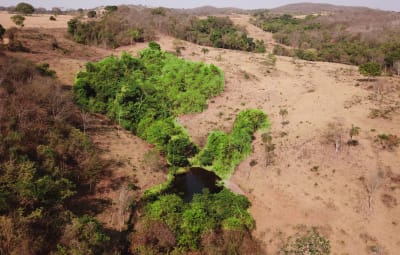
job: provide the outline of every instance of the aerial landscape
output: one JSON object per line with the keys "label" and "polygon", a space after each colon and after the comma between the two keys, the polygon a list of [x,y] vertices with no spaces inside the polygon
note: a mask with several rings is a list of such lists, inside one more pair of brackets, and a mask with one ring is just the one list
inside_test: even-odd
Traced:
{"label": "aerial landscape", "polygon": [[121,255],[125,254],[216,255],[328,255],[400,255],[400,5],[387,1],[374,5],[358,1],[314,3],[275,1],[270,5],[261,1],[214,1],[195,1],[191,4],[175,1],[155,4],[151,1],[39,1],[23,2],[6,0],[0,3],[0,255]]}

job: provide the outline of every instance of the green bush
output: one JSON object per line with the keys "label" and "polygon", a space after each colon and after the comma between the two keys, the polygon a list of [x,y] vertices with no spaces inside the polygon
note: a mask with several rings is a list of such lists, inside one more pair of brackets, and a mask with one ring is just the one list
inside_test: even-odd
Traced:
{"label": "green bush", "polygon": [[25,17],[21,15],[12,15],[10,19],[18,26],[19,26],[23,27],[24,25]]}
{"label": "green bush", "polygon": [[50,65],[48,63],[44,63],[42,64],[37,64],[36,67],[37,71],[41,74],[39,75],[46,76],[55,77],[56,73],[54,70],[50,69]]}
{"label": "green bush", "polygon": [[261,128],[263,129],[269,127],[268,117],[260,110],[249,110],[241,111],[236,118],[233,128],[230,134],[226,134],[220,131],[214,131],[209,136],[205,147],[193,160],[193,164],[197,164],[213,171],[219,176],[224,179],[229,177],[233,172],[234,168],[251,152],[252,133]]}
{"label": "green bush", "polygon": [[189,162],[188,159],[197,153],[197,149],[191,142],[189,138],[189,137],[182,135],[174,137],[168,142],[167,150],[168,160],[172,165],[181,166],[187,166]]}
{"label": "green bush", "polygon": [[375,77],[376,76],[380,76],[381,74],[381,67],[378,63],[374,62],[368,62],[359,66],[359,72],[363,75],[370,77],[371,76]]}
{"label": "green bush", "polygon": [[185,28],[185,32],[180,32],[174,35],[180,38],[186,40],[202,45],[229,49],[259,52],[265,52],[265,47],[264,42],[257,40],[255,43],[253,38],[249,37],[246,32],[242,31],[237,27],[233,23],[228,17],[220,17],[210,16],[205,19],[195,19],[193,23]]}
{"label": "green bush", "polygon": [[314,49],[307,49],[305,50],[301,49],[297,49],[296,51],[295,49],[295,54],[298,58],[310,61],[317,61],[318,59],[318,52]]}

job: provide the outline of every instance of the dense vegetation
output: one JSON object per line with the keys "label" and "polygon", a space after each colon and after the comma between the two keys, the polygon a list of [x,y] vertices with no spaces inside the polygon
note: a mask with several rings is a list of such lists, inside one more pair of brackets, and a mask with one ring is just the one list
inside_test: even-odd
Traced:
{"label": "dense vegetation", "polygon": [[133,237],[132,250],[135,254],[167,254],[173,250],[177,254],[181,254],[189,250],[200,250],[205,254],[259,254],[259,250],[256,243],[251,238],[250,232],[254,227],[254,222],[247,210],[250,204],[246,197],[236,195],[225,189],[217,194],[204,193],[195,195],[193,199],[190,203],[184,203],[182,199],[178,196],[173,194],[160,196],[156,201],[148,203],[145,209],[146,216],[142,220],[143,225]]}
{"label": "dense vegetation", "polygon": [[[147,192],[144,198],[145,205],[142,216],[137,223],[132,238],[131,250],[136,254],[165,254],[173,251],[177,254],[200,250],[207,254],[219,254],[223,253],[234,254],[258,254],[258,246],[249,233],[254,228],[254,223],[248,211],[249,201],[244,196],[238,196],[227,190],[214,194],[205,191],[201,194],[197,194],[191,202],[185,203],[179,196],[172,194],[164,195],[178,167],[190,164],[190,160],[198,151],[197,146],[193,144],[185,130],[175,122],[175,118],[181,114],[202,111],[206,106],[206,99],[222,92],[224,82],[222,73],[216,66],[188,62],[161,50],[159,45],[153,42],[135,58],[125,53],[120,58],[110,57],[96,63],[88,63],[85,71],[78,74],[74,86],[77,102],[83,109],[107,114],[126,128],[151,143],[155,144],[161,152],[165,153],[169,162],[172,166],[166,183]],[[210,136],[217,137],[217,142],[210,138],[206,147],[194,161],[213,166],[212,170],[224,177],[228,176],[236,165],[251,151],[252,134],[259,128],[268,126],[267,117],[261,110],[247,110],[240,113],[235,122],[233,130],[228,136],[217,131]]]}
{"label": "dense vegetation", "polygon": [[[0,60],[0,222],[0,254],[46,254],[57,249],[56,245],[62,236],[67,235],[68,239],[58,245],[65,251],[71,251],[77,247],[81,248],[82,254],[96,254],[103,249],[107,239],[100,224],[89,216],[81,214],[87,210],[77,211],[80,197],[91,192],[97,180],[101,176],[103,163],[97,156],[94,148],[87,137],[78,129],[77,110],[73,106],[72,101],[66,92],[62,91],[54,78],[54,73],[48,70],[48,65],[35,65],[30,62],[1,55]],[[102,239],[89,239],[93,235],[101,235]],[[79,232],[74,226],[79,226]]]}
{"label": "dense vegetation", "polygon": [[195,19],[190,26],[186,27],[185,31],[174,34],[179,38],[196,43],[201,45],[210,46],[218,48],[222,48],[256,52],[265,52],[264,42],[258,40],[254,41],[254,39],[248,36],[245,32],[238,29],[228,17],[216,17],[210,16],[206,19]]}
{"label": "dense vegetation", "polygon": [[121,58],[109,57],[97,63],[88,63],[85,71],[78,73],[74,88],[76,92],[78,103],[88,110],[102,113],[106,113],[123,127],[133,132],[147,141],[156,145],[162,152],[167,153],[167,158],[172,165],[185,166],[188,162],[187,158],[194,155],[197,151],[196,146],[192,144],[184,129],[175,122],[175,117],[184,113],[201,112],[206,106],[206,101],[209,97],[217,95],[223,90],[224,85],[223,74],[216,66],[199,63],[187,62],[161,50],[159,45],[155,43],[150,43],[148,48],[139,53],[139,58],[134,58],[127,54],[122,54]]}
{"label": "dense vegetation", "polygon": [[[357,12],[346,15],[339,13],[333,14],[330,16],[316,16],[310,15],[303,19],[293,17],[287,14],[278,16],[264,12],[256,13],[252,22],[266,31],[274,33],[274,38],[278,43],[296,48],[293,50],[278,45],[275,49],[275,54],[294,56],[303,59],[313,61],[321,61],[336,62],[359,65],[369,62],[375,62],[380,64],[381,68],[385,67],[389,70],[394,70],[396,62],[400,62],[400,31],[394,26],[389,26],[400,18],[376,11],[369,13]],[[373,20],[377,24],[372,24],[371,21],[365,21],[367,18],[371,20],[371,16],[378,18]],[[378,23],[382,23],[381,27],[377,28]]]}
{"label": "dense vegetation", "polygon": [[196,157],[193,161],[194,164],[198,164],[213,171],[222,178],[227,178],[232,174],[235,167],[250,153],[252,148],[251,144],[253,135],[255,131],[261,128],[268,128],[269,124],[267,116],[260,110],[246,110],[239,113],[236,119],[232,130],[230,134],[226,134],[221,131],[214,131],[209,136],[205,147]]}
{"label": "dense vegetation", "polygon": [[122,6],[117,9],[104,15],[97,20],[92,20],[85,22],[75,18],[68,23],[68,32],[76,42],[88,44],[102,45],[106,47],[116,47],[130,44],[137,42],[149,41],[154,39],[156,32],[160,32],[165,34],[169,34],[181,39],[207,46],[248,51],[261,52],[265,52],[264,42],[248,37],[246,32],[233,24],[229,18],[217,17],[210,17],[202,19],[170,9],[160,8],[139,8]]}

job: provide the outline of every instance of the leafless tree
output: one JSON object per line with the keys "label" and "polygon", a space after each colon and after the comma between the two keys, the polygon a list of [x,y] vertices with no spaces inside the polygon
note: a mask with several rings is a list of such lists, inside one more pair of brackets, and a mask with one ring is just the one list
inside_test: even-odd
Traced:
{"label": "leafless tree", "polygon": [[57,121],[59,120],[63,120],[68,117],[71,111],[72,107],[72,102],[67,94],[64,92],[62,90],[59,86],[54,86],[53,89],[52,93],[47,95],[49,97],[47,98],[50,108],[50,113],[53,119],[53,120]]}
{"label": "leafless tree", "polygon": [[28,98],[24,95],[16,97],[15,96],[11,97],[11,108],[17,118],[18,123],[18,127],[23,130],[28,130],[31,126],[40,121],[41,114],[41,109],[40,109]]}
{"label": "leafless tree", "polygon": [[119,216],[121,218],[120,225],[120,231],[122,231],[122,229],[125,224],[126,219],[128,219],[129,218],[130,210],[128,210],[129,208],[129,204],[132,198],[132,197],[127,186],[123,186],[120,190],[118,202],[118,206]]}
{"label": "leafless tree", "polygon": [[83,131],[85,133],[87,132],[85,131],[89,128],[90,124],[90,113],[84,110],[81,110],[79,113],[80,116],[82,121]]}
{"label": "leafless tree", "polygon": [[378,163],[378,168],[377,166],[378,171],[374,173],[368,178],[367,179],[363,178],[363,182],[365,189],[367,193],[368,201],[368,207],[371,211],[372,209],[373,199],[377,190],[383,185],[384,179],[384,172],[380,169],[382,169],[380,165]]}
{"label": "leafless tree", "polygon": [[340,151],[342,147],[343,128],[341,124],[336,122],[334,123],[329,123],[326,130],[324,134],[325,143],[330,144],[332,144],[332,142],[335,146],[335,151],[336,153]]}
{"label": "leafless tree", "polygon": [[14,232],[15,228],[13,224],[11,219],[3,216],[0,216],[0,254],[11,254],[13,247],[16,243],[16,237]]}

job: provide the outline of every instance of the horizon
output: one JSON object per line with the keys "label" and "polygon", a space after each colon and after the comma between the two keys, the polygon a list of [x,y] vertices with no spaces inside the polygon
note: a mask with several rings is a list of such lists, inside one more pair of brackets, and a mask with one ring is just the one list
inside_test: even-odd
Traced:
{"label": "horizon", "polygon": [[[122,0],[102,0],[98,1],[94,0],[88,0],[83,3],[81,1],[73,0],[69,1],[53,0],[29,0],[27,1],[23,1],[31,4],[36,8],[42,7],[50,10],[53,7],[59,7],[65,10],[70,9],[77,9],[81,8],[85,9],[89,9],[101,6],[110,5],[142,5],[150,7],[161,7],[181,9],[188,9],[206,6],[210,6],[220,8],[230,8],[230,7],[248,10],[257,9],[269,9],[296,3],[333,4],[331,5],[365,7],[382,10],[391,11],[400,11],[400,1],[392,0],[384,0],[380,1],[370,0],[365,1],[359,0],[348,1],[342,0],[299,1],[293,0],[273,0],[266,3],[260,0],[234,1],[221,0],[217,1],[208,0],[186,1],[176,1],[168,0],[164,1],[156,0],[146,1],[140,0],[136,1]],[[8,0],[4,0],[2,6],[8,7],[17,5],[20,1]]]}

